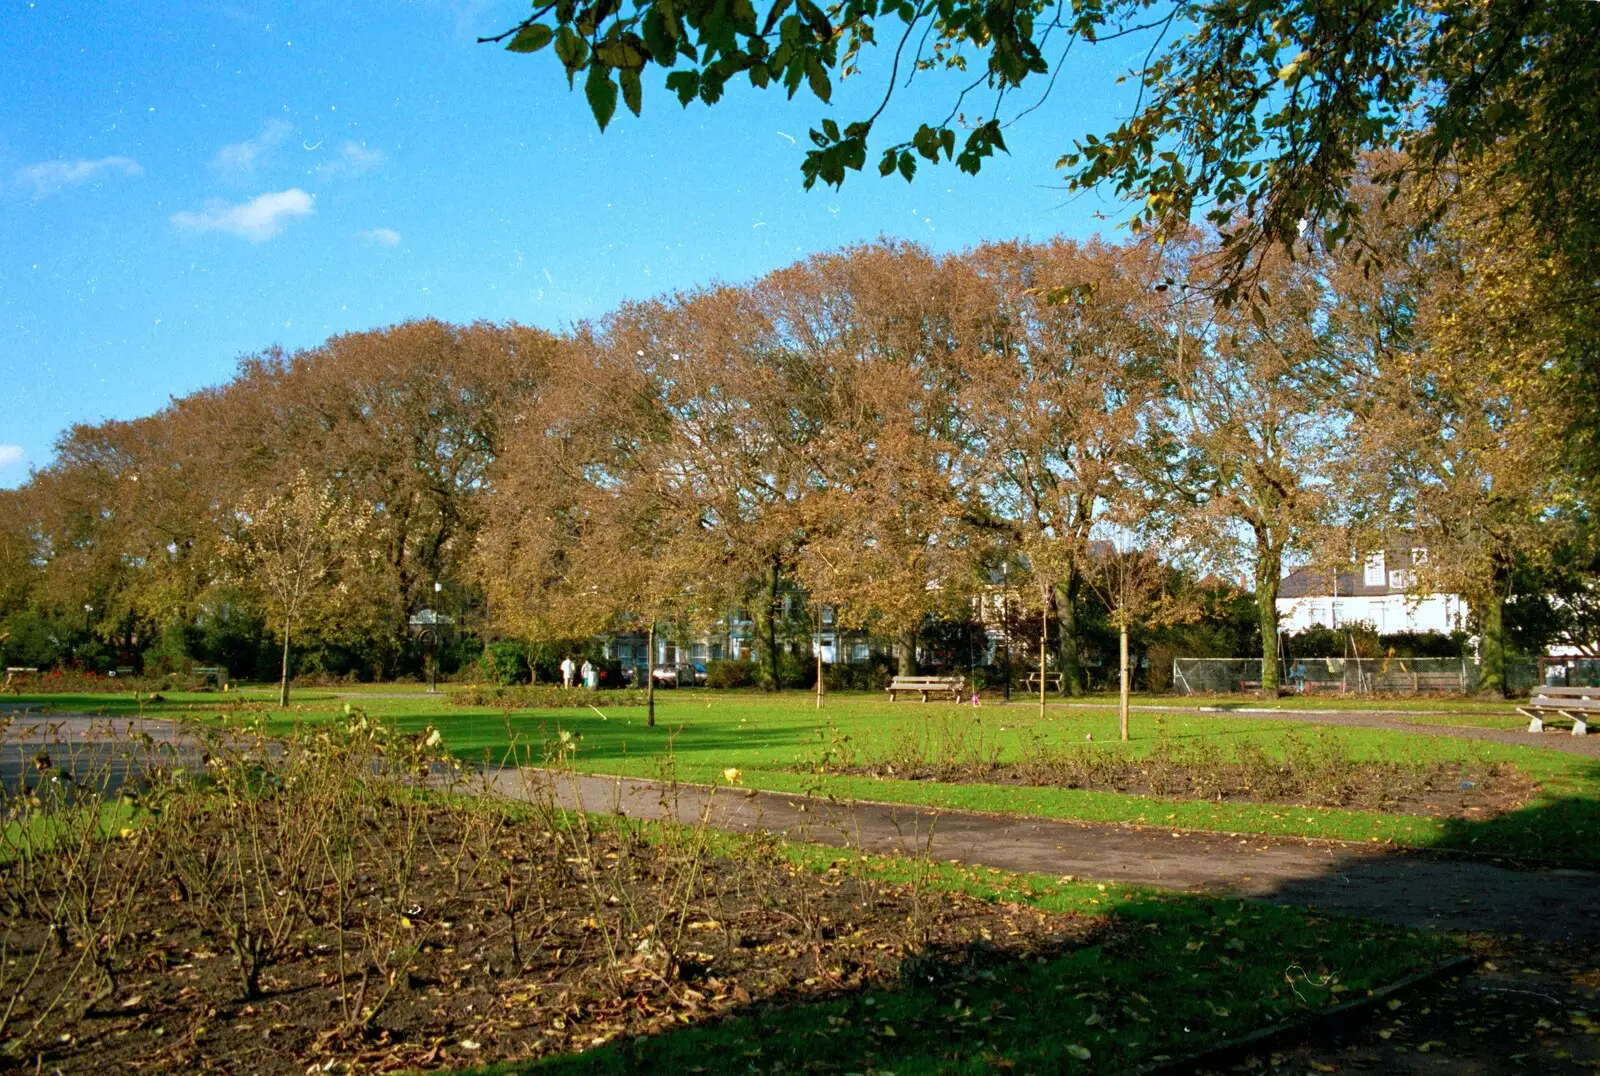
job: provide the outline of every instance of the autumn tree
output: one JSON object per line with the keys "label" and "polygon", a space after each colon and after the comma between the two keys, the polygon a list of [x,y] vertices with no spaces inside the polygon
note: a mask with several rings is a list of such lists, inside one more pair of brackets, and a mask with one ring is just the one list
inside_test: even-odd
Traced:
{"label": "autumn tree", "polygon": [[[700,582],[710,574],[696,542],[705,532],[696,504],[681,486],[681,472],[672,454],[672,427],[660,384],[638,355],[586,332],[561,366],[552,371],[549,392],[516,424],[490,474],[500,493],[489,503],[475,553],[475,574],[484,586],[494,623],[526,639],[553,641],[618,632],[644,632],[653,664],[657,626],[717,600]],[[654,677],[646,675],[647,722],[654,726]]]}
{"label": "autumn tree", "polygon": [[[1521,200],[1508,214],[1503,190],[1484,179],[1466,181],[1461,198],[1431,243],[1414,245],[1368,288],[1392,297],[1386,317],[1374,317],[1370,335],[1391,345],[1372,349],[1376,367],[1365,394],[1368,404],[1355,431],[1371,469],[1373,519],[1428,551],[1415,570],[1417,587],[1464,594],[1477,619],[1480,637],[1480,689],[1496,695],[1505,692],[1505,611],[1519,568],[1547,566],[1558,549],[1576,534],[1586,494],[1571,434],[1583,401],[1580,376],[1561,357],[1566,348],[1572,283],[1565,278],[1566,263],[1550,259],[1525,216],[1533,211]],[[1364,290],[1353,284],[1340,288],[1346,306]],[[1387,233],[1406,239],[1403,224]]]}
{"label": "autumn tree", "polygon": [[1269,267],[1270,299],[1258,305],[1223,307],[1180,285],[1172,287],[1166,359],[1170,391],[1151,412],[1164,450],[1152,456],[1148,477],[1168,535],[1222,568],[1246,575],[1253,591],[1262,641],[1261,694],[1269,698],[1278,695],[1277,596],[1287,557],[1307,548],[1327,506],[1328,478],[1335,473],[1346,414],[1340,407],[1352,373],[1327,336],[1325,280],[1312,251],[1302,251],[1299,260],[1275,259]]}
{"label": "autumn tree", "polygon": [[1045,245],[989,244],[963,255],[958,264],[966,280],[963,330],[966,377],[961,402],[978,443],[990,527],[1000,530],[1012,547],[1023,550],[1060,622],[1060,663],[1065,691],[1080,696],[1084,685],[1077,624],[1091,531],[1106,506],[1118,501],[1135,477],[1138,458],[1146,451],[1144,418],[1156,391],[1162,339],[1153,289],[1162,278],[1160,252],[1152,246],[1115,247],[1096,241],[1083,245],[1057,239]]}
{"label": "autumn tree", "polygon": [[947,265],[913,244],[880,243],[816,257],[767,278],[759,286],[776,332],[816,381],[816,429],[804,446],[814,486],[799,503],[805,537],[796,568],[803,584],[834,607],[840,623],[891,638],[901,675],[917,673],[917,636],[928,617],[964,616],[976,587],[971,505],[983,495],[969,415],[958,405],[962,368]]}
{"label": "autumn tree", "polygon": [[279,705],[286,708],[289,700],[290,650],[293,633],[308,620],[329,620],[359,607],[372,596],[363,590],[363,575],[376,560],[367,542],[372,528],[371,513],[340,495],[330,484],[317,481],[303,471],[284,487],[240,496],[232,511],[233,526],[226,536],[229,558],[236,565],[241,583],[259,594],[282,639]]}

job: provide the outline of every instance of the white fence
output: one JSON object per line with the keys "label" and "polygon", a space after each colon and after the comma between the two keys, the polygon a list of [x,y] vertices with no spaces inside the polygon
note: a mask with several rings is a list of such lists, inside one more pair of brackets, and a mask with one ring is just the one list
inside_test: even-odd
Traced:
{"label": "white fence", "polygon": [[[1281,689],[1311,695],[1378,695],[1469,694],[1476,690],[1479,678],[1479,665],[1465,658],[1386,658],[1303,658],[1279,663],[1278,676]],[[1263,665],[1262,659],[1176,658],[1173,664],[1173,688],[1177,694],[1227,694],[1256,692],[1261,684]],[[1525,693],[1538,681],[1538,664],[1532,661],[1506,662],[1507,689]]]}

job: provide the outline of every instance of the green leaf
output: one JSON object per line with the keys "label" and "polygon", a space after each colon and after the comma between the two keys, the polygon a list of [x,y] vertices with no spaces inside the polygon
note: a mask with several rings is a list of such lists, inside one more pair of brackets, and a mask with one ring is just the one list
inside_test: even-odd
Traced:
{"label": "green leaf", "polygon": [[797,9],[802,17],[810,27],[818,42],[830,40],[833,32],[831,26],[822,10],[809,0],[798,0]]}
{"label": "green leaf", "polygon": [[534,24],[521,28],[506,47],[508,51],[520,53],[531,53],[536,52],[548,45],[554,37],[554,31],[542,24]]}
{"label": "green leaf", "polygon": [[906,181],[910,182],[913,178],[917,167],[914,157],[908,152],[902,152],[899,159],[898,166],[899,171]]}
{"label": "green leaf", "polygon": [[598,125],[603,132],[614,115],[617,99],[617,86],[612,80],[609,70],[598,64],[590,67],[585,86],[585,94]]}
{"label": "green leaf", "polygon": [[700,79],[698,73],[694,71],[674,71],[667,76],[666,83],[668,89],[677,95],[682,105],[686,107],[698,96]]}
{"label": "green leaf", "polygon": [[642,86],[639,72],[635,70],[623,70],[619,74],[622,93],[624,101],[629,110],[636,116],[640,116],[642,101]]}
{"label": "green leaf", "polygon": [[806,75],[812,92],[824,103],[829,103],[831,96],[831,85],[825,69],[816,55],[807,56],[806,69]]}

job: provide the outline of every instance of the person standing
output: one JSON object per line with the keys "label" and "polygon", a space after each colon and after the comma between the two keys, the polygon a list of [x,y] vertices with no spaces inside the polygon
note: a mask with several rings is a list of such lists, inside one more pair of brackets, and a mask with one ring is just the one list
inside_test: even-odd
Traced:
{"label": "person standing", "polygon": [[584,686],[591,690],[596,690],[598,687],[598,669],[586,658],[581,670],[581,674]]}
{"label": "person standing", "polygon": [[570,688],[573,686],[573,681],[576,668],[571,656],[567,655],[563,659],[559,667],[562,677],[563,687]]}

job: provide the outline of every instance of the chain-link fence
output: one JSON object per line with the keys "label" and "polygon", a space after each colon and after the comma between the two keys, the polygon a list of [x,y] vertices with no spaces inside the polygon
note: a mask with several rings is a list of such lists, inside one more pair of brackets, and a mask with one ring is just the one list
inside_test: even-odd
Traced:
{"label": "chain-link fence", "polygon": [[[1279,663],[1278,680],[1282,689],[1308,695],[1465,695],[1476,691],[1481,671],[1477,663],[1465,658],[1304,658]],[[1176,658],[1173,663],[1173,690],[1180,694],[1225,694],[1258,692],[1261,684],[1263,665],[1262,659]],[[1526,693],[1539,681],[1540,671],[1537,661],[1511,661],[1506,664],[1507,690],[1513,693]]]}
{"label": "chain-link fence", "polygon": [[1578,687],[1600,687],[1600,658],[1564,656],[1551,656],[1540,659],[1541,668],[1539,682],[1543,684]]}

